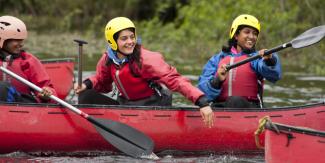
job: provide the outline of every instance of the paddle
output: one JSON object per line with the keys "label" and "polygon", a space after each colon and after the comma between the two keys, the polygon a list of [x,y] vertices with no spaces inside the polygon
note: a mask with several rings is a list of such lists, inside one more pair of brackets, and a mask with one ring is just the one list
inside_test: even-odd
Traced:
{"label": "paddle", "polygon": [[[264,55],[268,55],[278,51],[282,50],[286,48],[291,47],[296,49],[306,47],[314,44],[320,41],[325,35],[325,25],[320,26],[316,27],[315,27],[308,30],[301,34],[297,37],[291,41],[287,43],[280,45],[271,49],[265,51]],[[231,69],[239,66],[257,59],[261,57],[260,55],[255,55],[239,62],[229,65],[226,66],[226,70],[228,71]]]}
{"label": "paddle", "polygon": [[87,42],[82,40],[76,39],[73,40],[78,43],[78,53],[79,51],[78,56],[78,86],[81,87],[82,81],[82,69],[83,61],[82,63],[83,59],[82,60],[83,56],[83,44],[88,44]]}
{"label": "paddle", "polygon": [[[89,115],[85,113],[80,110],[57,97],[51,94],[50,98],[55,101],[59,103],[72,111],[77,114],[91,122],[100,134],[109,142],[118,149],[128,155],[134,157],[141,158],[158,159],[158,157],[152,152],[154,147],[154,143],[151,138],[150,138],[143,133],[129,126],[122,123],[106,119],[96,118]],[[7,74],[27,85],[36,91],[41,92],[42,90],[41,88],[21,77],[11,71],[7,69],[0,65],[0,69]]]}

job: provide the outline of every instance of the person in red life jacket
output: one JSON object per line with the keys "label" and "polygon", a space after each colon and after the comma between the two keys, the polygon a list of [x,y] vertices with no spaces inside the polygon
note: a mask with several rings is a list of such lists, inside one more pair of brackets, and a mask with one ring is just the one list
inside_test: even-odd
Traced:
{"label": "person in red life jacket", "polygon": [[[233,22],[230,31],[230,38],[227,46],[223,46],[222,51],[211,58],[204,67],[202,73],[199,78],[198,88],[203,91],[211,102],[213,102],[213,106],[219,107],[238,108],[252,108],[263,107],[263,103],[262,96],[264,79],[274,83],[281,78],[281,64],[278,55],[275,53],[265,56],[263,55],[266,48],[259,51],[254,50],[260,31],[260,23],[257,18],[251,15],[244,14],[237,17]],[[226,65],[231,64],[246,59],[246,58],[255,55],[263,56],[261,58],[250,62],[226,72]]]}
{"label": "person in red life jacket", "polygon": [[24,40],[27,38],[27,31],[26,26],[23,21],[15,17],[11,16],[0,16],[0,65],[40,87],[44,90],[40,93],[33,90],[26,85],[8,75],[0,71],[0,101],[13,102],[50,102],[49,95],[56,95],[56,92],[53,87],[51,83],[50,78],[45,69],[39,60],[33,55],[22,50]]}
{"label": "person in red life jacket", "polygon": [[75,91],[79,96],[79,103],[111,104],[113,100],[98,93],[107,93],[111,91],[114,83],[120,93],[117,99],[118,103],[113,103],[114,104],[129,105],[154,105],[158,106],[163,105],[171,105],[171,94],[167,93],[167,88],[173,91],[176,91],[182,94],[188,99],[200,107],[200,111],[204,121],[209,128],[213,125],[213,112],[203,92],[191,84],[189,80],[178,73],[175,68],[167,64],[160,53],[150,51],[144,48],[137,42],[136,33],[136,29],[132,21],[125,17],[118,17],[109,21],[105,29],[105,35],[109,46],[107,50],[102,56],[97,65],[96,74],[88,79],[84,80],[81,87],[75,84]]}

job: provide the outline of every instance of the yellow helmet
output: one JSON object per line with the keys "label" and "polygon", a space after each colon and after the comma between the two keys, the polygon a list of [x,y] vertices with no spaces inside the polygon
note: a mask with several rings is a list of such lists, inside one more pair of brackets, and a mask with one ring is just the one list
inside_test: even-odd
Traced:
{"label": "yellow helmet", "polygon": [[110,46],[113,50],[117,50],[117,44],[113,37],[116,33],[122,30],[129,28],[134,28],[134,33],[135,31],[135,26],[131,20],[125,17],[118,17],[114,18],[108,22],[105,28],[105,35],[106,39]]}
{"label": "yellow helmet", "polygon": [[232,39],[237,30],[240,25],[245,25],[255,28],[260,34],[260,23],[257,18],[251,15],[245,14],[241,15],[240,14],[237,18],[236,17],[232,23],[232,25],[230,31],[230,39]]}

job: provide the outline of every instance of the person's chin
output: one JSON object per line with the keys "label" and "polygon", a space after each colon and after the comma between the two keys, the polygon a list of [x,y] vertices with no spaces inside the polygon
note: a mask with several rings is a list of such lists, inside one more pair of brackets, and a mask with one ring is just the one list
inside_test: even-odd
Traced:
{"label": "person's chin", "polygon": [[12,50],[14,51],[10,51],[10,53],[14,54],[18,54],[22,51],[20,50]]}
{"label": "person's chin", "polygon": [[123,53],[128,54],[132,54],[133,53],[133,49],[131,50],[127,50]]}
{"label": "person's chin", "polygon": [[128,51],[123,53],[126,55],[130,55],[134,52],[132,51]]}
{"label": "person's chin", "polygon": [[246,49],[250,49],[254,47],[255,46],[248,45],[250,46],[245,46]]}

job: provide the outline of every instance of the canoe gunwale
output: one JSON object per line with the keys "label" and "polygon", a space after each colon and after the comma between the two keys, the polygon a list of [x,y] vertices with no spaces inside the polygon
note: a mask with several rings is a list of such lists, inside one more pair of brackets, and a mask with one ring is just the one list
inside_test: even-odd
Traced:
{"label": "canoe gunwale", "polygon": [[[172,110],[178,111],[182,110],[187,111],[198,111],[200,107],[187,105],[181,106],[141,106],[119,105],[106,105],[84,104],[74,104],[73,106],[77,107],[78,108],[105,109],[105,108],[110,109],[124,109],[129,110],[130,108],[133,110],[163,110],[174,111]],[[320,102],[316,103],[308,104],[296,106],[281,107],[269,108],[262,108],[264,109],[256,108],[243,109],[241,108],[218,108],[214,107],[213,109],[214,111],[223,112],[262,112],[279,111],[298,110],[307,108],[320,106],[325,105],[324,102]],[[25,106],[42,107],[51,108],[64,107],[59,104],[41,103],[8,103],[0,102],[0,105],[15,106]]]}
{"label": "canoe gunwale", "polygon": [[[268,122],[267,124],[266,122],[265,128],[268,129],[277,133],[279,131],[281,133],[297,133],[310,135],[315,136],[321,137],[325,137],[325,131],[316,130],[311,128],[302,127],[298,126],[292,126],[278,123],[274,122]],[[274,127],[275,125],[276,129]]]}
{"label": "canoe gunwale", "polygon": [[74,62],[75,59],[73,58],[55,58],[53,59],[43,59],[42,58],[41,63],[45,64],[43,63],[54,63],[69,62]]}

